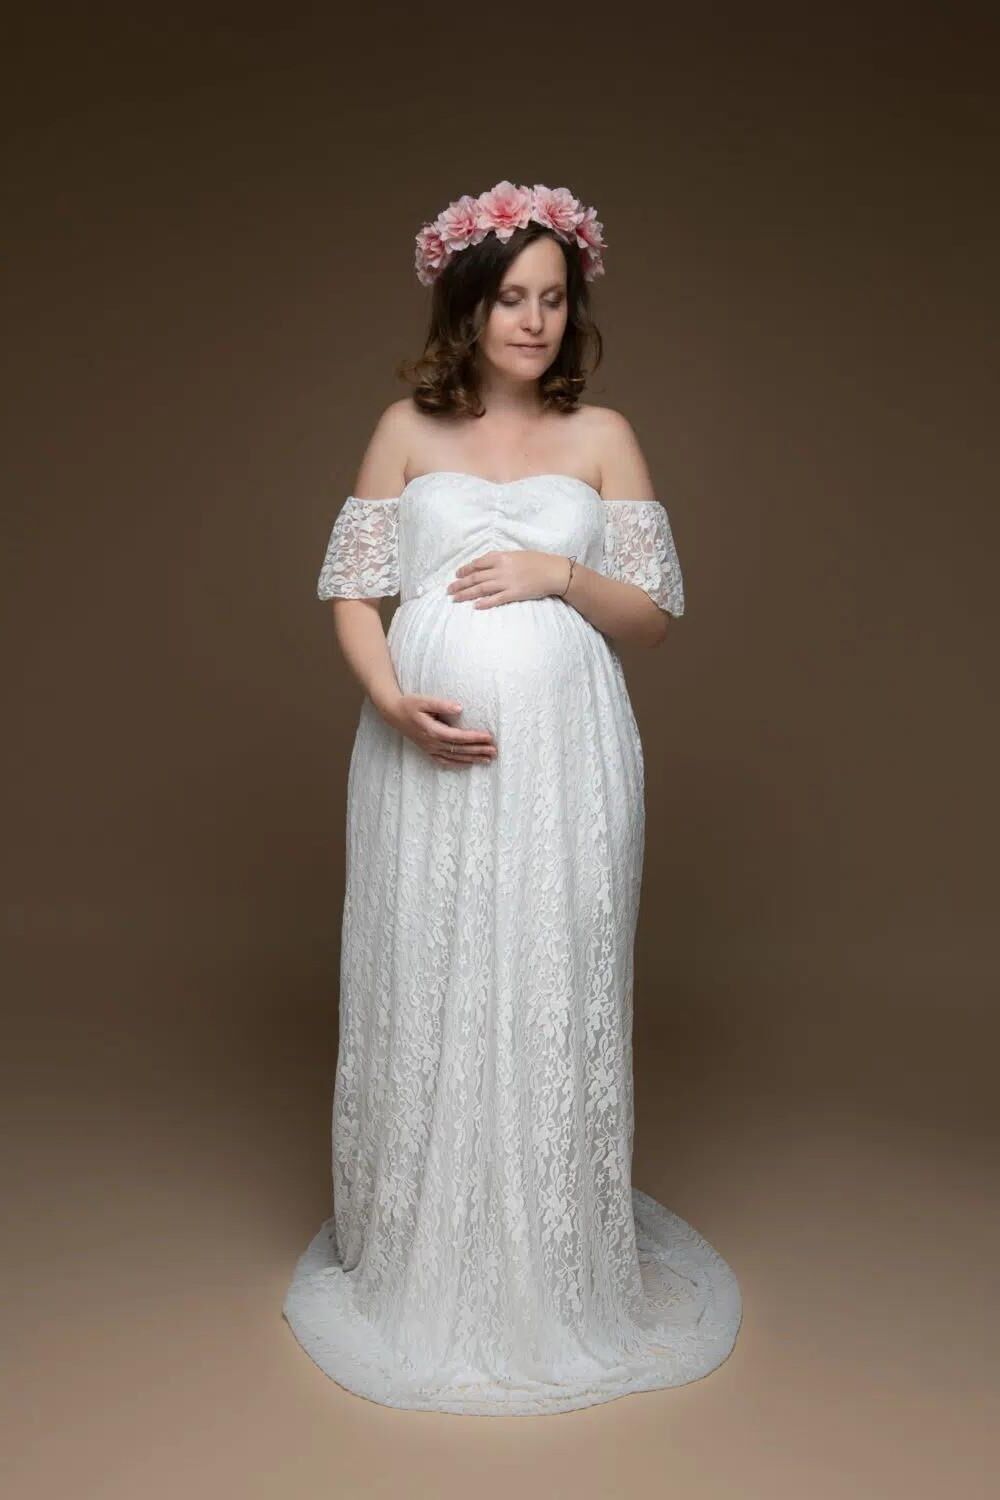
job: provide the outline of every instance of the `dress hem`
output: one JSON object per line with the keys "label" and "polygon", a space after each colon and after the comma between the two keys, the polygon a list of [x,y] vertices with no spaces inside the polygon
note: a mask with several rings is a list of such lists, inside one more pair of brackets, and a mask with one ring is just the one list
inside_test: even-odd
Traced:
{"label": "dress hem", "polygon": [[742,1298],[737,1278],[727,1263],[692,1226],[651,1197],[633,1188],[637,1227],[656,1252],[683,1266],[700,1281],[705,1305],[695,1328],[682,1331],[675,1345],[656,1355],[625,1356],[605,1381],[566,1379],[555,1384],[538,1380],[536,1393],[527,1391],[524,1377],[512,1377],[510,1384],[484,1375],[482,1393],[462,1395],[445,1380],[435,1389],[425,1376],[408,1376],[402,1364],[394,1365],[362,1352],[357,1345],[375,1342],[363,1319],[345,1305],[341,1294],[347,1280],[332,1258],[332,1219],[327,1219],[298,1260],[281,1312],[297,1341],[321,1371],[351,1393],[384,1406],[467,1415],[546,1415],[582,1409],[635,1393],[682,1386],[704,1378],[722,1365],[733,1351],[742,1322]]}

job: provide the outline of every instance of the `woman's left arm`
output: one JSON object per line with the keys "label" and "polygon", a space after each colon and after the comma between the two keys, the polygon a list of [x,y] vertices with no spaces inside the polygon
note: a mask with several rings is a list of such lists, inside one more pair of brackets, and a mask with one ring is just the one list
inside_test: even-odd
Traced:
{"label": "woman's left arm", "polygon": [[[665,509],[656,497],[650,471],[635,431],[624,415],[608,407],[595,412],[602,493],[605,504],[605,546],[603,572],[575,563],[565,598],[597,628],[614,639],[641,645],[658,645],[668,636],[668,615],[682,615],[684,604],[680,567]],[[560,559],[564,574],[554,593],[566,587],[568,561]]]}

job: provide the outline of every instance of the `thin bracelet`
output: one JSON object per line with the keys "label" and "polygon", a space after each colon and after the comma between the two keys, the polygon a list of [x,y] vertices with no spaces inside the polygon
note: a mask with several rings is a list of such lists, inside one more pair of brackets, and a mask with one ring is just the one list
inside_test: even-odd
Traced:
{"label": "thin bracelet", "polygon": [[563,591],[558,597],[565,598],[567,592],[571,582],[575,565],[576,558],[574,557],[570,559],[570,570],[566,585]]}

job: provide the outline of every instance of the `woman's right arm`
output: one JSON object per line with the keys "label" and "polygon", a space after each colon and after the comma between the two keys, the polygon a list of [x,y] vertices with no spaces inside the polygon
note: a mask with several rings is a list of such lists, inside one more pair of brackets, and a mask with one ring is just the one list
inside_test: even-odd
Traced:
{"label": "woman's right arm", "polygon": [[[353,533],[350,513],[344,516],[344,534],[354,536],[354,543],[333,543],[331,561],[324,568],[323,596],[331,598],[337,641],[347,665],[384,720],[442,765],[472,764],[496,757],[492,731],[459,728],[444,722],[441,715],[452,717],[462,711],[461,703],[432,695],[404,693],[397,680],[380,614],[379,601],[398,586],[398,502],[405,484],[408,443],[409,399],[390,404],[380,417],[364,454],[348,505],[365,512],[365,525]],[[343,550],[352,557],[344,574]],[[383,519],[379,507],[387,506]]]}
{"label": "woman's right arm", "polygon": [[377,598],[336,598],[331,601],[338,645],[351,672],[384,718],[397,706],[402,694],[391,660]]}
{"label": "woman's right arm", "polygon": [[[392,665],[379,610],[379,597],[339,598],[331,600],[338,643],[348,667],[384,718],[397,706],[402,694]],[[361,460],[352,493],[357,499],[394,505],[403,488],[407,453],[405,399],[390,404],[379,417]]]}

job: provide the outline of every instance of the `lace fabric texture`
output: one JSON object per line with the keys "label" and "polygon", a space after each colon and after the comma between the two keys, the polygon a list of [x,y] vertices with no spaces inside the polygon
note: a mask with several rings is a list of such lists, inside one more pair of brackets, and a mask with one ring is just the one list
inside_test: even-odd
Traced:
{"label": "lace fabric texture", "polygon": [[399,499],[349,502],[339,513],[320,577],[319,597],[401,596],[386,633],[391,659],[403,690],[440,695],[463,705],[450,724],[493,730],[498,758],[472,766],[440,767],[363,701],[348,773],[346,874],[340,970],[340,1032],[333,1101],[333,1208],[296,1265],[283,1310],[296,1337],[320,1368],[346,1388],[385,1405],[478,1414],[559,1412],[700,1378],[726,1360],[743,1315],[739,1287],[730,1266],[691,1225],[631,1183],[634,1113],[632,1071],[633,957],[645,837],[643,753],[621,664],[611,642],[566,601],[551,597],[479,610],[445,592],[458,566],[487,550],[526,547],[558,551],[641,586],[674,614],[684,606],[669,524],[653,502],[607,502],[580,481],[553,475],[502,486],[463,475],[431,474],[411,483]]}
{"label": "lace fabric texture", "polygon": [[662,609],[676,617],[683,615],[685,605],[682,575],[667,511],[659,501],[605,501],[606,511],[603,572],[607,576],[642,587]]}
{"label": "lace fabric texture", "polygon": [[[318,598],[392,596],[400,592],[400,564],[398,546],[399,513],[406,497],[377,500],[348,496],[334,522],[317,584]],[[683,579],[667,512],[661,501],[603,501],[604,526],[601,570],[608,576],[642,587],[661,608],[679,618],[684,612]]]}
{"label": "lace fabric texture", "polygon": [[349,495],[335,519],[317,584],[318,598],[393,596],[399,592],[399,561],[397,544],[399,500],[394,498],[380,501],[367,500]]}

